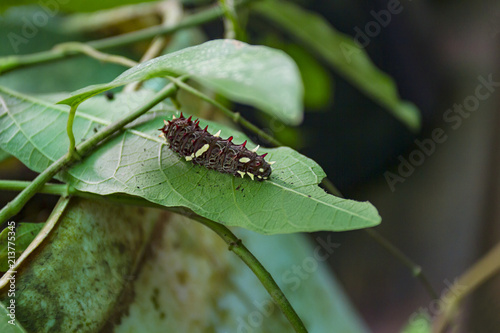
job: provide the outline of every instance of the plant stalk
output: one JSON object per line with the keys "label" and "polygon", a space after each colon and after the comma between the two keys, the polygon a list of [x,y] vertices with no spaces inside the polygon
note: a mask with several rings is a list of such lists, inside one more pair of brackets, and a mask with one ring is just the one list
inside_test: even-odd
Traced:
{"label": "plant stalk", "polygon": [[441,298],[442,309],[434,320],[432,332],[437,333],[445,332],[446,329],[456,312],[462,300],[481,285],[500,272],[500,243],[499,243],[479,260],[472,265],[465,273],[463,273],[453,285]]}

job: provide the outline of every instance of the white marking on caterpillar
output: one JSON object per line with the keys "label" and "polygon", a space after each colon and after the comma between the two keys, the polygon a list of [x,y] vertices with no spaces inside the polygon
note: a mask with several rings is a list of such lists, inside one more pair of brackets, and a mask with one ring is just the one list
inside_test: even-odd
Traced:
{"label": "white marking on caterpillar", "polygon": [[245,173],[241,171],[236,171],[242,176],[240,177],[244,178]]}
{"label": "white marking on caterpillar", "polygon": [[269,162],[268,163],[268,164],[272,165],[277,162],[275,161],[271,161]]}
{"label": "white marking on caterpillar", "polygon": [[247,173],[251,179],[252,180],[254,180],[254,175],[248,172]]}
{"label": "white marking on caterpillar", "polygon": [[210,145],[208,144],[203,145],[200,149],[198,149],[195,153],[195,157],[199,157],[200,156],[209,149]]}
{"label": "white marking on caterpillar", "polygon": [[244,163],[246,163],[250,161],[250,158],[246,157],[243,157],[239,159],[239,162]]}
{"label": "white marking on caterpillar", "polygon": [[176,118],[174,114],[172,117],[172,120],[175,120]]}
{"label": "white marking on caterpillar", "polygon": [[159,135],[159,137],[164,138],[165,138],[165,136],[163,132]]}
{"label": "white marking on caterpillar", "polygon": [[260,179],[262,179],[262,177],[260,175],[256,176]]}
{"label": "white marking on caterpillar", "polygon": [[264,170],[265,169],[261,168],[260,167],[259,172],[264,172]]}
{"label": "white marking on caterpillar", "polygon": [[185,156],[186,161],[190,161],[194,158],[192,156]]}
{"label": "white marking on caterpillar", "polygon": [[269,178],[267,177],[263,177],[264,180],[265,178],[265,180]]}
{"label": "white marking on caterpillar", "polygon": [[220,130],[213,136],[217,137],[220,137],[221,130]]}
{"label": "white marking on caterpillar", "polygon": [[260,146],[261,145],[257,145],[254,149],[250,150],[253,152],[257,152],[257,151]]}

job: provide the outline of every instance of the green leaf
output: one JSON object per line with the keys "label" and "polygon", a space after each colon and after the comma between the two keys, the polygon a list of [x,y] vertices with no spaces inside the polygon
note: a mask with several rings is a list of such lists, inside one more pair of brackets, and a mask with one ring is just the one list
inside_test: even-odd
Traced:
{"label": "green leaf", "polygon": [[303,118],[302,103],[303,89],[298,69],[292,59],[283,52],[263,46],[253,46],[234,40],[215,40],[191,47],[144,62],[126,71],[108,84],[93,85],[76,91],[71,97],[59,102],[60,104],[77,105],[88,98],[109,89],[130,83],[168,75],[180,75],[187,74],[194,80],[235,101],[252,105],[278,118],[288,124],[299,124]]}
{"label": "green leaf", "polygon": [[8,258],[9,246],[9,238],[12,237],[10,241],[11,247],[15,249],[15,256],[16,260],[24,251],[29,245],[36,236],[43,226],[43,223],[19,223],[15,230],[15,234],[8,234],[13,231],[7,227],[0,234],[0,271],[6,272],[9,268]]}
{"label": "green leaf", "polygon": [[[6,307],[6,305],[1,302],[0,303],[0,332],[5,333],[27,333],[17,320],[13,319],[12,320],[9,316],[9,311]],[[11,323],[9,323],[10,320]],[[14,324],[12,324],[13,321]]]}
{"label": "green leaf", "polygon": [[[310,159],[287,147],[260,150],[269,153],[267,159],[277,161],[273,168],[273,173],[268,181],[260,182],[221,173],[198,166],[186,161],[166,147],[164,140],[158,137],[158,128],[162,127],[164,119],[170,119],[177,111],[165,109],[149,112],[135,122],[135,126],[128,129],[105,144],[79,164],[58,176],[62,180],[68,182],[77,189],[104,195],[114,193],[128,193],[167,207],[184,206],[200,215],[229,226],[239,226],[266,234],[324,230],[343,231],[374,226],[380,222],[380,216],[370,203],[342,199],[328,194],[316,185],[326,176],[320,166]],[[66,121],[68,112],[66,107],[58,106],[1,88],[0,93],[0,147],[15,156],[33,170],[40,172],[67,151]],[[89,137],[99,128],[135,109],[129,105],[143,102],[147,96],[146,92],[132,94],[116,94],[114,101],[108,101],[102,96],[98,96],[82,104],[76,114],[74,128],[77,143]],[[222,130],[222,137],[234,136],[234,142],[239,143],[249,139],[244,135],[219,124],[201,120],[201,126],[208,125],[210,131]],[[255,146],[250,143],[247,147]]]}
{"label": "green leaf", "polygon": [[252,7],[255,11],[273,22],[289,33],[300,42],[315,52],[325,60],[341,75],[377,103],[388,110],[398,119],[411,129],[417,131],[420,127],[420,112],[414,104],[401,100],[398,95],[397,88],[393,80],[386,74],[378,69],[371,61],[365,51],[354,42],[351,37],[337,31],[321,16],[307,11],[287,1],[268,0],[256,2]]}

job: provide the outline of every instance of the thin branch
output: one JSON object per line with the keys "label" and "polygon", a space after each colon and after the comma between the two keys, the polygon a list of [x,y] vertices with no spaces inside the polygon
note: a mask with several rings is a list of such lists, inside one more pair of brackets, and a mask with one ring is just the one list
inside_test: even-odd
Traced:
{"label": "thin branch", "polygon": [[[199,222],[209,228],[222,238],[223,241],[228,245],[228,249],[234,253],[248,266],[261,282],[277,305],[288,319],[296,332],[308,332],[303,323],[271,275],[258,260],[227,227],[221,224],[200,216],[188,209],[180,207],[167,207],[153,203],[142,198],[123,194],[113,194],[104,196],[92,193],[79,191],[70,186],[63,184],[46,184],[39,188],[39,193],[62,195],[68,194],[95,200],[105,200],[121,204],[135,205],[151,207],[163,209],[183,215]],[[20,181],[0,180],[0,189],[18,191],[25,189],[30,186],[30,181]]]}
{"label": "thin branch", "polygon": [[478,287],[496,274],[500,273],[500,242],[491,250],[464,273],[458,279],[453,285],[441,298],[440,304],[444,307],[434,321],[433,328],[433,332],[439,333],[444,331],[464,297],[470,294]]}
{"label": "thin branch", "polygon": [[256,126],[244,118],[240,113],[231,111],[226,107],[205,94],[178,79],[173,77],[167,76],[170,81],[174,83],[180,88],[188,92],[213,105],[222,111],[225,115],[231,119],[236,123],[241,125],[252,132],[268,142],[275,146],[283,146],[283,144],[279,141],[270,135],[261,130]]}
{"label": "thin branch", "polygon": [[[219,5],[199,12],[186,17],[177,25],[168,27],[162,26],[156,26],[116,36],[88,42],[85,44],[97,50],[122,46],[154,38],[156,36],[170,34],[180,30],[200,25],[214,20],[218,18],[224,13]],[[0,59],[0,74],[19,68],[70,57],[79,54],[73,50],[65,50],[56,47],[50,50],[24,55],[17,55],[2,57]],[[242,0],[235,5],[239,6],[244,5],[252,0]]]}
{"label": "thin branch", "polygon": [[[178,0],[169,0],[169,1],[160,3],[158,6],[159,10],[161,11],[163,20],[162,25],[166,27],[172,27],[180,23],[183,15],[183,11],[182,4],[180,4]],[[153,40],[147,51],[144,54],[140,61],[141,63],[154,58],[160,55],[163,50],[167,45],[169,40],[166,36],[162,35],[163,36],[156,36]]]}
{"label": "thin branch", "polygon": [[[35,195],[43,186],[59,172],[73,163],[78,161],[77,156],[68,153],[57,160],[41,173],[20,193],[16,197],[0,210],[0,224],[9,218],[18,213],[31,197]],[[174,84],[169,84],[160,91],[150,100],[134,112],[122,119],[106,127],[76,147],[80,155],[84,155],[94,149],[101,142],[110,139],[113,133],[121,129],[126,125],[145,113],[154,106],[175,93],[177,88]]]}
{"label": "thin branch", "polygon": [[422,267],[417,264],[406,255],[399,249],[388,240],[379,233],[373,229],[369,228],[364,230],[370,237],[378,243],[397,259],[412,272],[412,275],[420,282],[427,292],[432,299],[438,299],[439,297],[438,293],[434,289],[430,283],[427,277],[424,273]]}
{"label": "thin branch", "polygon": [[[39,187],[38,193],[42,193],[63,196],[69,194],[75,194],[69,192],[67,184],[57,184],[45,183],[40,189]],[[2,180],[0,181],[0,190],[20,192],[27,188],[31,182],[31,181]]]}
{"label": "thin branch", "polygon": [[[439,298],[438,294],[431,285],[429,280],[423,270],[421,266],[417,264],[412,260],[393,244],[379,233],[370,227],[369,229],[363,229],[367,234],[370,237],[385,249],[411,271],[413,276],[419,281],[432,299],[437,299]],[[324,178],[322,183],[325,188],[331,193],[339,197],[343,197],[342,193],[340,192],[328,178]]]}
{"label": "thin branch", "polygon": [[76,144],[74,135],[73,130],[73,126],[74,118],[76,113],[77,105],[71,107],[69,112],[66,130],[69,141],[69,144],[68,153],[77,159],[81,159],[76,150],[75,144]]}
{"label": "thin branch", "polygon": [[73,53],[77,54],[78,53],[85,54],[100,61],[118,64],[127,67],[132,67],[138,64],[137,62],[123,56],[110,54],[101,52],[89,45],[84,43],[78,42],[65,42],[67,43],[62,43],[55,46],[54,47],[55,50],[61,50],[62,52],[70,54]]}
{"label": "thin branch", "polygon": [[234,0],[218,0],[219,3],[224,12],[224,19],[225,33],[224,37],[228,39],[240,39],[242,34],[242,29],[240,28],[234,3]]}
{"label": "thin branch", "polygon": [[290,322],[296,332],[303,332],[307,333],[307,330],[299,317],[285,296],[268,271],[264,267],[243,244],[241,240],[236,237],[228,228],[223,225],[199,216],[191,217],[206,226],[219,235],[228,245],[230,250],[234,252],[255,274],[269,293],[275,302]]}
{"label": "thin branch", "polygon": [[[40,187],[37,193],[62,196],[75,196],[86,199],[94,200],[107,201],[112,203],[128,205],[151,207],[152,208],[159,208],[179,213],[179,210],[175,207],[165,207],[151,202],[143,198],[130,195],[117,193],[117,194],[102,195],[89,192],[80,191],[76,189],[68,184],[63,184],[47,183]],[[0,190],[20,192],[27,188],[33,182],[29,181],[0,180]]]}

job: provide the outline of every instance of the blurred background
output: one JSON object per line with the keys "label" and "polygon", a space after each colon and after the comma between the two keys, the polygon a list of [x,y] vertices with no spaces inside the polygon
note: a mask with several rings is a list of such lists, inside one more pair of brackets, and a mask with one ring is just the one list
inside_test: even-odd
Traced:
{"label": "blurred background", "polygon": [[[248,16],[248,42],[282,48],[298,62],[306,88],[306,112],[303,125],[294,129],[276,123],[271,128],[277,137],[318,162],[345,197],[373,202],[384,221],[376,229],[422,267],[438,293],[445,291],[463,272],[497,243],[500,237],[500,176],[500,115],[498,111],[500,92],[494,91],[471,112],[456,122],[446,121],[446,112],[475,94],[482,78],[499,82],[500,3],[496,1],[421,1],[401,0],[402,11],[362,46],[377,66],[394,78],[402,98],[418,105],[422,116],[422,130],[414,134],[407,127],[345,80],[314,54],[309,52],[260,17]],[[432,299],[403,264],[389,254],[363,231],[333,233],[333,240],[340,245],[328,263],[372,332],[397,332],[422,308],[431,318],[439,314]],[[19,70],[0,77],[0,83],[19,91],[34,93],[76,90],[86,85],[109,81],[123,71],[121,66],[99,63],[84,56],[43,66]],[[73,18],[70,26],[64,13],[60,13],[41,28],[32,41],[19,44],[19,53],[30,53],[47,49],[63,41],[96,39],[159,23],[154,15],[114,25],[82,28],[83,19]],[[376,19],[374,15],[395,1],[363,1],[359,0],[309,1],[295,1],[304,8],[320,14],[339,31],[354,37]],[[495,277],[468,298],[460,319],[462,324],[457,332],[500,332],[500,277]],[[414,142],[429,139],[435,129],[442,129],[448,139],[442,143],[437,143],[435,148],[409,176],[391,186],[387,181],[387,171],[397,175],[400,163],[420,147]],[[176,36],[169,47],[173,49],[223,36],[223,21],[218,21]],[[23,18],[37,7],[15,7],[4,11],[0,18],[0,45],[9,45],[8,32],[19,31]],[[19,221],[45,221],[57,198],[38,196],[15,218]],[[10,179],[32,179],[35,175],[12,157],[0,163],[0,177]],[[147,44],[111,51],[137,59]],[[262,127],[270,127],[270,120],[259,114],[246,114]],[[13,198],[14,193],[0,192],[1,205]],[[196,8],[201,1],[184,1],[185,8]],[[12,49],[1,47],[0,55],[12,55]],[[73,66],[81,68],[78,80],[73,77]],[[329,235],[319,233],[311,236],[312,240]]]}
{"label": "blurred background", "polygon": [[[498,63],[500,15],[500,3],[493,1],[476,2],[470,1],[400,1],[404,8],[378,36],[372,38],[366,49],[375,63],[395,79],[402,97],[417,104],[422,113],[423,127],[418,135],[412,134],[401,124],[335,75],[335,101],[327,115],[314,114],[306,116],[306,126],[324,128],[313,147],[304,148],[305,152],[321,164],[346,197],[370,201],[378,208],[384,222],[376,229],[423,267],[436,291],[440,293],[498,241],[500,236],[499,193],[499,94],[495,91],[458,125],[444,121],[445,112],[472,96],[479,84],[478,77],[492,75],[495,80],[500,80]],[[331,261],[334,270],[371,329],[377,332],[395,332],[419,308],[434,318],[440,311],[406,268],[389,255],[363,232],[349,232],[344,234],[334,234],[341,246]],[[497,276],[473,294],[461,316],[463,322],[459,332],[499,332],[500,280]],[[387,1],[333,1],[315,2],[310,6],[327,17],[339,30],[355,37],[355,27],[363,28],[375,18],[369,12],[387,8]],[[436,148],[410,176],[395,184],[393,192],[384,176],[386,170],[398,174],[399,156],[407,160],[412,152],[419,148],[413,141],[431,139],[433,130],[442,128],[448,137],[444,143],[436,144]],[[327,116],[327,122],[316,118]]]}

